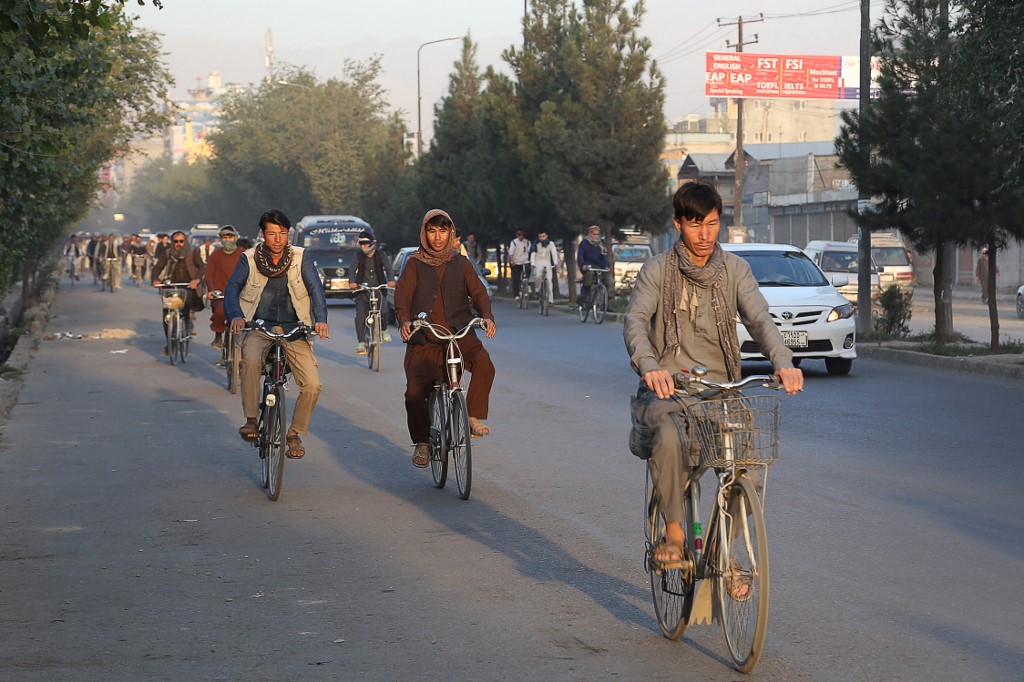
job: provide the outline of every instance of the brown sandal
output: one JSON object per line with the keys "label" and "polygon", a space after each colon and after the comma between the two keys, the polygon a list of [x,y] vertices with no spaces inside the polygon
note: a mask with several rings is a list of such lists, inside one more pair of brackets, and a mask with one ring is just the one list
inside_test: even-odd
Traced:
{"label": "brown sandal", "polygon": [[417,443],[415,445],[414,452],[412,456],[412,463],[418,468],[425,468],[429,463],[429,447],[427,443]]}
{"label": "brown sandal", "polygon": [[257,439],[258,435],[258,424],[256,420],[247,420],[247,422],[240,427],[238,431],[240,436],[244,441],[249,442]]}
{"label": "brown sandal", "polygon": [[286,455],[289,459],[300,459],[305,456],[305,451],[298,434],[297,434],[287,436],[286,441],[288,448]]}
{"label": "brown sandal", "polygon": [[488,435],[490,431],[489,427],[478,419],[474,417],[469,417],[469,424],[472,437],[479,437]]}

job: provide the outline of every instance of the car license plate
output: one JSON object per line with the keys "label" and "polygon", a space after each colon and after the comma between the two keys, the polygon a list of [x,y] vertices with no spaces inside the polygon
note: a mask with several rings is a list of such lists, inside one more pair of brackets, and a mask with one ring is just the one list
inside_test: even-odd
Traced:
{"label": "car license plate", "polygon": [[808,344],[807,335],[807,331],[796,331],[782,330],[782,335],[786,346],[792,348],[806,348]]}

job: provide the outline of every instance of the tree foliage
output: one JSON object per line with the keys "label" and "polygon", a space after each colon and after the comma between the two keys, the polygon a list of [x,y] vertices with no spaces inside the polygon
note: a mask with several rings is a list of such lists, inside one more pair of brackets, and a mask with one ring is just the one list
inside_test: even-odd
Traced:
{"label": "tree foliage", "polygon": [[[943,314],[948,296],[942,245],[948,242],[960,245],[992,244],[994,250],[1012,236],[1021,237],[1022,181],[1020,170],[1020,112],[1006,110],[1019,107],[1020,69],[1013,58],[1024,12],[990,0],[952,3],[947,0],[902,1],[887,0],[883,16],[874,29],[874,52],[880,57],[879,97],[865,113],[845,112],[844,124],[836,143],[841,165],[849,169],[858,186],[876,197],[877,212],[862,217],[871,228],[885,229],[898,227],[919,250],[936,252],[935,278],[936,330],[941,339],[952,332],[951,320]],[[1010,106],[1016,94],[1018,107]],[[1003,110],[1005,119],[994,113]]]}
{"label": "tree foliage", "polygon": [[5,247],[0,253],[0,282],[7,285],[16,274],[19,263],[26,280],[39,260],[75,220],[84,215],[100,190],[99,169],[118,154],[127,153],[135,137],[155,132],[164,123],[159,99],[171,80],[160,64],[160,45],[154,33],[136,29],[117,4],[95,0],[38,1],[5,3],[0,10],[0,79],[6,86],[0,90],[0,162],[6,170],[0,178],[0,235]]}

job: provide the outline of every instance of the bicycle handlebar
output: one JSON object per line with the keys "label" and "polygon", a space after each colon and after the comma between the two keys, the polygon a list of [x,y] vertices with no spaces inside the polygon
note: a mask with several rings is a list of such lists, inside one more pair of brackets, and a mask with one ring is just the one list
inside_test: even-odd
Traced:
{"label": "bicycle handlebar", "polygon": [[707,368],[701,366],[697,366],[690,370],[685,370],[672,376],[679,392],[685,392],[685,388],[695,384],[719,391],[736,391],[753,384],[760,384],[761,387],[773,390],[782,390],[782,385],[774,375],[751,375],[738,381],[730,382],[716,382],[706,378]]}
{"label": "bicycle handlebar", "polygon": [[316,332],[314,329],[300,322],[293,328],[289,331],[284,331],[279,333],[267,328],[264,320],[254,320],[246,323],[242,330],[243,332],[256,331],[261,333],[272,339],[278,339],[280,338],[287,339],[300,333],[307,336]]}
{"label": "bicycle handlebar", "polygon": [[166,281],[161,283],[153,285],[159,288],[179,288],[184,287],[186,288],[190,286],[190,282],[176,283],[174,282]]}
{"label": "bicycle handlebar", "polygon": [[463,338],[474,327],[485,328],[483,318],[477,317],[472,319],[464,328],[457,332],[452,333],[445,331],[445,328],[434,324],[426,320],[426,313],[420,313],[417,319],[412,322],[412,330],[416,331],[422,328],[428,329],[438,340],[447,341],[454,341]]}

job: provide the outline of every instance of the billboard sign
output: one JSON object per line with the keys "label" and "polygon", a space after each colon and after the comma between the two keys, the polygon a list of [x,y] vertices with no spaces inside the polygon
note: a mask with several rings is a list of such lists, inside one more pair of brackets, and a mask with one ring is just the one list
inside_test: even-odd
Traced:
{"label": "billboard sign", "polygon": [[[857,99],[859,95],[859,57],[819,55],[780,55],[734,52],[707,52],[706,57],[706,79],[705,94],[711,97],[801,99]],[[873,77],[877,67],[873,64]]]}

